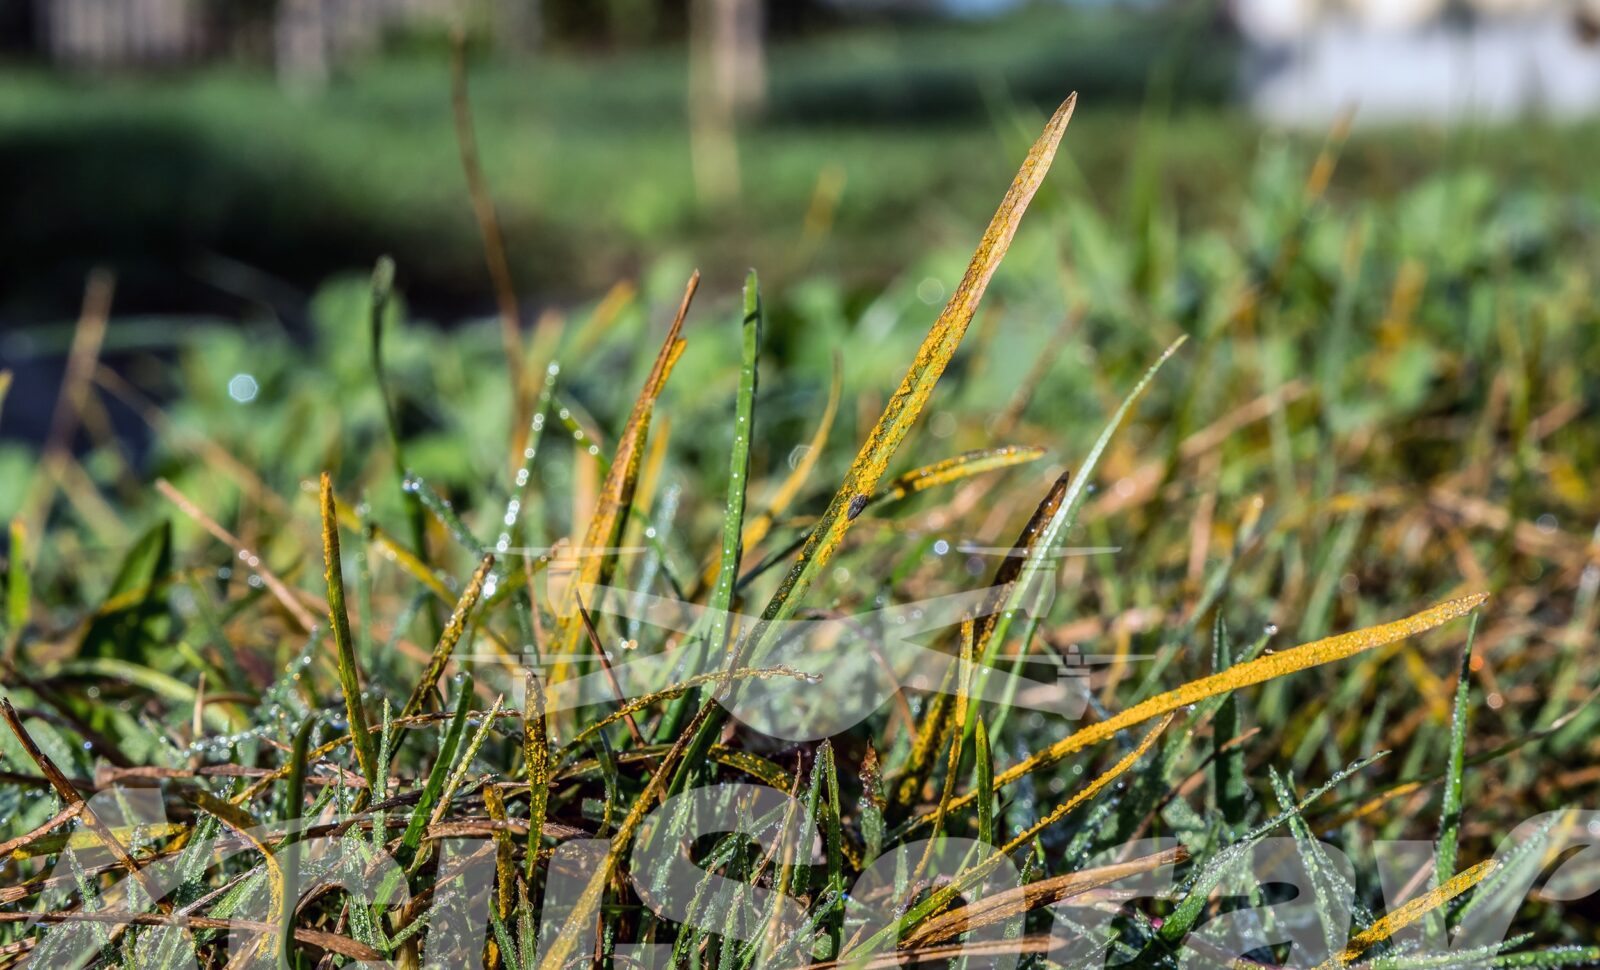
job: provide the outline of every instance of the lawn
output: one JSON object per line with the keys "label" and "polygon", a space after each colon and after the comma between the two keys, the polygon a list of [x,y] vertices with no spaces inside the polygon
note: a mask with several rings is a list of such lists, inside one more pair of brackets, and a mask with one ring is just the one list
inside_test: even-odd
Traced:
{"label": "lawn", "polygon": [[[245,75],[81,92],[72,114],[60,82],[27,79],[4,95],[10,129],[90,135],[120,113],[208,122],[184,186],[204,214],[241,170],[332,186],[396,260],[349,271],[358,247],[302,248],[281,264],[327,259],[296,320],[257,308],[174,332],[170,315],[106,319],[124,295],[96,276],[80,321],[26,329],[27,344],[66,355],[43,441],[0,444],[0,518],[7,519],[0,782],[0,964],[172,967],[479,964],[557,970],[597,952],[617,966],[997,965],[1096,966],[1579,966],[1600,964],[1600,914],[1587,855],[1600,836],[1596,685],[1600,209],[1586,128],[1275,136],[1212,106],[1083,105],[1045,172],[1062,125],[1025,86],[904,127],[795,108],[848,71],[819,52],[892,42],[872,33],[785,52],[771,118],[745,136],[745,197],[712,219],[691,200],[670,56],[615,72],[557,60],[533,70],[486,64],[474,81],[486,161],[532,313],[508,335],[486,311],[438,327],[431,307],[493,305],[454,163],[443,70],[383,65],[297,109]],[[310,201],[238,195],[227,231],[260,238],[257,256],[224,275],[254,286]],[[125,226],[165,225],[161,166],[74,150],[61,158],[151,180],[150,208]],[[846,190],[823,241],[801,231],[819,168],[843,166]],[[919,45],[972,33],[973,64],[989,63],[980,29],[917,34]],[[148,256],[174,279],[196,270],[159,246]],[[0,377],[0,422],[27,402]]]}
{"label": "lawn", "polygon": [[[505,223],[515,273],[531,305],[566,305],[643,271],[667,252],[683,254],[723,279],[759,264],[775,282],[823,273],[878,286],[931,242],[961,247],[1009,176],[1002,158],[1026,144],[1049,108],[1070,90],[1083,94],[1067,175],[1051,190],[1093,200],[1104,214],[1131,221],[1154,203],[1202,225],[1234,222],[1263,133],[1224,103],[1234,84],[1229,42],[1206,28],[1044,10],[994,22],[872,27],[791,39],[773,47],[769,111],[739,132],[741,194],[732,204],[704,205],[695,197],[685,116],[685,61],[679,48],[605,54],[557,51],[518,61],[478,51],[471,83],[486,174]],[[0,202],[0,240],[13,270],[0,294],[0,309],[17,322],[53,322],[71,316],[86,270],[102,261],[120,268],[125,310],[238,312],[258,305],[300,321],[306,293],[330,273],[360,268],[384,252],[396,257],[410,296],[431,315],[451,319],[490,305],[452,128],[448,54],[425,44],[353,64],[322,94],[293,96],[263,73],[224,68],[172,75],[63,78],[13,66],[0,85],[0,177],[28,188]],[[1362,132],[1333,190],[1363,197],[1391,196],[1440,166],[1481,164],[1502,178],[1558,188],[1592,188],[1596,131],[1527,127],[1462,135],[1424,130]],[[1325,133],[1308,131],[1295,140],[1314,147]]]}

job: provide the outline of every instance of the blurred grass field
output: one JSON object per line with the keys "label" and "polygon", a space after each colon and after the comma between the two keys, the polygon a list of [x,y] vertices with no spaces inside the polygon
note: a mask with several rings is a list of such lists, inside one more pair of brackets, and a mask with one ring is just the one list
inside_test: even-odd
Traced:
{"label": "blurred grass field", "polygon": [[[485,49],[475,53],[472,88],[486,173],[517,256],[513,267],[527,300],[567,305],[678,252],[726,279],[756,264],[775,282],[825,274],[877,286],[932,244],[961,247],[1007,177],[1004,151],[1018,149],[1065,90],[1084,94],[1070,171],[1055,189],[1091,199],[1108,217],[1137,221],[1154,205],[1193,225],[1235,224],[1264,133],[1229,103],[1240,69],[1236,44],[1209,24],[1177,25],[1162,17],[1044,8],[997,20],[870,27],[796,38],[773,45],[768,111],[739,131],[741,198],[709,207],[696,198],[686,120],[686,59],[675,47],[604,53],[558,50],[514,62]],[[489,305],[452,135],[448,54],[426,37],[380,58],[353,61],[323,93],[299,98],[258,72],[226,68],[142,78],[61,77],[12,67],[0,87],[0,177],[30,189],[0,202],[0,238],[15,270],[0,292],[0,313],[27,323],[67,318],[87,269],[106,261],[121,267],[125,308],[236,312],[257,303],[292,316],[319,280],[389,253],[404,267],[412,296],[445,320]],[[1530,123],[1461,133],[1421,126],[1358,132],[1332,189],[1336,198],[1391,198],[1441,168],[1477,167],[1510,184],[1593,192],[1600,126],[1554,127]],[[1314,148],[1323,133],[1307,131],[1296,140]]]}
{"label": "blurred grass field", "polygon": [[[523,295],[544,312],[525,321],[510,371],[462,184],[436,176],[455,165],[444,68],[389,64],[296,109],[257,79],[222,75],[119,94],[26,78],[0,95],[0,126],[63,146],[62,163],[146,172],[131,154],[83,150],[131,106],[201,137],[180,191],[153,172],[146,194],[115,178],[74,219],[114,210],[135,241],[148,213],[181,195],[265,252],[326,223],[396,256],[400,296],[385,304],[368,268],[330,275],[291,321],[266,298],[225,324],[154,314],[116,318],[122,294],[100,276],[81,322],[26,327],[27,344],[67,356],[46,441],[0,444],[0,515],[11,520],[4,689],[40,750],[87,791],[140,765],[166,768],[190,826],[216,826],[226,799],[268,826],[312,811],[353,814],[378,787],[402,819],[434,808],[425,780],[438,762],[476,778],[437,806],[439,819],[521,824],[503,847],[501,958],[521,968],[543,875],[529,859],[571,831],[611,838],[654,798],[650,765],[663,758],[674,789],[753,776],[802,792],[842,861],[790,885],[825,927],[842,920],[840,888],[880,837],[958,802],[941,824],[956,836],[996,828],[1035,879],[1064,875],[1137,833],[1178,836],[1191,858],[1177,897],[1124,916],[1113,953],[1142,967],[1176,966],[1179,929],[1219,910],[1206,875],[1226,850],[1272,831],[1329,839],[1358,860],[1356,930],[1376,927],[1385,907],[1366,853],[1375,838],[1415,837],[1440,847],[1439,882],[1465,870],[1476,889],[1432,907],[1460,927],[1545,857],[1536,850],[1490,874],[1476,869],[1525,818],[1595,802],[1600,405],[1600,206],[1588,127],[1273,135],[1206,100],[1094,104],[1091,85],[1005,262],[902,448],[885,457],[868,435],[960,280],[982,223],[1044,121],[1023,35],[1045,51],[1052,35],[1027,21],[781,51],[772,119],[744,136],[744,199],[713,215],[693,201],[674,62],[479,70],[472,80],[480,142]],[[1053,545],[1116,549],[1066,561],[1051,615],[974,646],[995,654],[1154,656],[1099,671],[1087,725],[985,703],[971,711],[915,693],[824,745],[782,745],[743,729],[718,734],[719,756],[673,763],[701,692],[647,706],[567,751],[560,746],[610,709],[556,721],[545,765],[522,717],[485,713],[519,686],[514,668],[481,659],[497,645],[589,644],[541,600],[546,559],[469,608],[437,703],[418,679],[483,550],[502,532],[529,547],[582,542],[600,525],[644,555],[616,561],[613,585],[759,611],[843,615],[987,584],[996,564],[960,553],[962,542],[1044,556]],[[1015,73],[989,90],[955,67],[973,101],[944,118],[915,118],[925,78],[857,108],[906,121],[857,129],[832,110],[845,65],[914,64],[958,37],[978,65],[1003,44]],[[9,733],[0,733],[0,837],[22,837],[3,864],[10,908],[28,907],[57,851],[42,828],[71,801]],[[1473,956],[1497,967],[1600,963],[1600,909],[1548,899],[1519,907],[1511,943]],[[1148,700],[1260,656],[1295,672],[1175,709],[1147,752],[1131,724],[1109,745],[1045,757]],[[654,919],[629,890],[612,888],[600,917],[617,939],[676,943],[699,958],[757,965],[770,954]],[[416,941],[365,903],[327,893],[294,919],[404,965]],[[363,718],[390,738],[422,734],[378,772],[346,741],[313,760],[338,772],[291,781],[295,729],[320,713],[309,743],[333,742]],[[888,459],[886,481],[961,454],[924,492],[882,497],[840,525],[857,454]],[[184,892],[221,919],[269,884],[254,858],[202,873]],[[704,278],[645,436],[634,410],[692,267]],[[759,386],[740,375],[743,264],[763,270]],[[664,632],[595,612],[598,639],[650,655],[676,645]],[[838,164],[846,185],[825,236],[804,236],[819,171]],[[1376,931],[1364,966],[1430,966],[1428,946]],[[1385,624],[1475,592],[1491,596],[1469,622]],[[325,577],[319,519],[336,510],[344,528],[338,589]],[[38,947],[38,927],[0,926],[4,966]],[[1112,418],[1154,361],[1183,338],[1121,428]],[[352,640],[334,647],[325,620],[347,584]],[[1056,510],[1048,539],[1022,529],[1064,487],[1084,489]],[[730,514],[729,476],[748,446],[748,511]],[[722,871],[772,885],[759,853],[735,853]],[[111,866],[50,905],[91,908]],[[101,946],[100,965],[134,963],[138,931]],[[849,528],[838,551],[794,550],[809,531]],[[1038,907],[1019,923],[1019,940],[1065,932]],[[543,430],[526,484],[516,479],[536,412]],[[198,932],[202,966],[223,965],[221,933]],[[178,847],[154,834],[131,846],[141,860]],[[409,696],[439,716],[394,725]],[[803,597],[779,584],[792,562],[812,583]],[[414,287],[459,317],[408,308]],[[906,940],[926,932],[934,908],[905,917]],[[446,739],[466,725],[482,744],[464,755]],[[316,478],[327,470],[338,506],[320,510]],[[735,548],[738,586],[710,583]],[[403,842],[402,862],[425,861],[432,841]],[[1010,444],[1025,461],[972,458]],[[1293,646],[1369,628],[1311,653]],[[1095,796],[1037,832],[1073,795]],[[749,408],[757,433],[736,435],[738,409]],[[1251,954],[1263,966],[1289,959],[1282,947]],[[352,830],[352,853],[383,845]],[[417,862],[414,895],[435,876]]]}

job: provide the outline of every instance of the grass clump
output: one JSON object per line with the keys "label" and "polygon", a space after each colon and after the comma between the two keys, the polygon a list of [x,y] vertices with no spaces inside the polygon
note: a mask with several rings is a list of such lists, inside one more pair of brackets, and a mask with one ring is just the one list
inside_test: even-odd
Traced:
{"label": "grass clump", "polygon": [[[696,305],[697,274],[673,306],[671,273],[509,338],[503,320],[444,333],[408,320],[383,265],[372,281],[329,286],[310,347],[265,328],[202,331],[175,361],[149,361],[156,393],[97,363],[104,317],[85,314],[53,436],[9,535],[0,958],[7,965],[225,966],[251,959],[296,967],[453,960],[549,970],[590,960],[737,967],[1022,959],[1032,966],[1213,963],[1562,966],[1600,961],[1589,904],[1520,896],[1565,844],[1595,783],[1593,694],[1595,449],[1583,374],[1598,361],[1592,228],[1547,197],[1506,200],[1473,177],[1446,174],[1389,209],[1326,200],[1339,134],[1310,162],[1288,153],[1263,157],[1237,228],[1188,236],[1160,214],[1128,236],[1072,196],[1040,197],[1040,235],[995,275],[1071,119],[1071,100],[1047,122],[943,312],[926,328],[927,278],[853,309],[827,281],[775,296],[748,277],[738,312]],[[812,670],[789,644],[803,624],[851,625],[967,591],[993,580],[920,643],[894,686],[824,737],[773,734],[738,713],[751,696],[783,699],[771,723],[840,711],[806,707],[832,674],[867,683],[909,648],[885,621]],[[1276,845],[1309,872],[1315,907],[1262,916],[1258,938],[1235,948],[1218,930],[1265,889],[1237,889],[1237,866]],[[1438,853],[1399,868],[1400,896],[1366,862],[1373,840],[1438,838]],[[1073,671],[1082,649],[1095,655],[1079,716],[1041,711],[1030,693]],[[131,409],[153,429],[146,456],[105,434],[107,409]],[[1139,884],[1148,898],[1101,919],[1096,908]],[[695,827],[716,810],[733,810],[740,831]]]}

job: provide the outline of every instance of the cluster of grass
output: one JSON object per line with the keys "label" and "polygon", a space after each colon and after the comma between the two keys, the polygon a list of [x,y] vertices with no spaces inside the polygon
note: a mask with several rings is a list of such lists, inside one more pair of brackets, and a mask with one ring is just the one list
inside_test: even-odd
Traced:
{"label": "cluster of grass", "polygon": [[[1156,866],[1177,866],[1174,892],[1120,913],[1114,938],[1081,965],[1177,966],[1187,933],[1238,903],[1219,889],[1228,865],[1269,835],[1292,835],[1321,890],[1354,897],[1352,934],[1328,925],[1333,965],[1550,967],[1600,962],[1593,905],[1545,897],[1525,907],[1504,944],[1441,958],[1405,928],[1461,926],[1532,878],[1566,835],[1549,824],[1494,865],[1501,838],[1526,819],[1594,797],[1595,774],[1596,463],[1592,367],[1600,366],[1594,200],[1448,172],[1388,203],[1328,199],[1341,133],[1315,154],[1270,145],[1255,162],[1236,223],[1194,232],[1148,195],[1125,226],[1045,175],[1070,111],[1049,119],[972,259],[938,253],[866,302],[826,278],[762,295],[751,277],[741,308],[694,299],[698,278],[671,264],[568,315],[442,332],[408,320],[389,265],[321,292],[309,346],[264,323],[193,331],[179,355],[99,365],[112,284],[96,277],[74,338],[52,433],[39,453],[4,452],[0,483],[14,505],[6,577],[0,962],[57,965],[67,945],[86,946],[99,966],[224,966],[229,940],[255,933],[258,955],[306,968],[380,959],[414,967],[436,909],[456,903],[443,843],[477,833],[496,856],[487,960],[521,968],[582,964],[589,926],[607,959],[632,942],[666,944],[684,966],[802,965],[839,952],[793,953],[769,931],[747,941],[662,920],[623,873],[645,817],[666,795],[747,779],[795,793],[805,811],[752,820],[768,839],[692,845],[701,867],[794,899],[823,940],[875,943],[874,959],[937,962],[974,926],[1011,921],[998,949],[1043,964],[1075,924],[1050,908]],[[762,666],[788,620],[849,615],[992,583],[1004,609],[947,631],[932,647],[1006,669],[1082,647],[1111,656],[1078,723],[991,700],[966,679],[939,694],[907,693],[826,742],[785,744],[729,721],[719,703]],[[648,657],[671,649],[724,655],[721,679],[657,683],[639,702],[543,715],[541,699],[566,674],[603,670],[607,650]],[[943,834],[1002,846],[929,877],[925,858],[891,884],[893,921],[874,936],[847,922],[855,875],[905,840]],[[410,903],[359,896],[320,881],[292,908],[303,818],[357,861],[393,856]],[[1419,902],[1389,913],[1375,872],[1339,873],[1315,838],[1362,859],[1375,838],[1436,840],[1437,857],[1406,873]],[[573,598],[594,582],[706,604],[713,621],[684,638]],[[585,837],[608,845],[562,916],[539,930],[561,845]],[[152,780],[161,783],[168,825],[119,825],[84,797]],[[1116,551],[1061,559],[1050,613],[1023,610],[1028,581],[1069,546]],[[165,863],[183,876],[130,927],[140,874]],[[1102,865],[1103,854],[1141,836],[1176,836],[1180,850]],[[1029,888],[987,900],[973,888],[1009,859]],[[151,428],[149,453],[133,456],[110,428],[129,411]],[[774,848],[816,838],[822,862],[806,867]],[[244,850],[218,863],[201,849],[221,832]],[[1288,960],[1281,947],[1248,954],[1259,965]],[[551,575],[564,562],[585,582],[560,586]],[[987,561],[966,545],[1014,551]]]}

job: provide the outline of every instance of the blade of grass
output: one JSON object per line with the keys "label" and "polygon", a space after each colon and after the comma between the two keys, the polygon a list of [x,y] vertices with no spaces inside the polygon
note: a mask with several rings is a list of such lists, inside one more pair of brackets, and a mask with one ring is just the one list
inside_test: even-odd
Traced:
{"label": "blade of grass", "polygon": [[707,649],[712,655],[728,652],[729,620],[743,549],[743,535],[750,448],[753,435],[753,407],[758,385],[758,362],[763,316],[759,284],[756,274],[752,269],[746,279],[744,288],[740,376],[725,506],[720,566],[710,601],[711,626],[707,636]]}
{"label": "blade of grass", "polygon": [[370,792],[376,781],[377,759],[362,702],[362,692],[345,600],[338,524],[334,507],[331,478],[326,471],[320,476],[320,496],[325,573],[328,595],[329,620],[335,642],[339,678],[358,762]]}
{"label": "blade of grass", "polygon": [[398,717],[404,719],[420,713],[428,696],[433,690],[469,625],[471,614],[481,596],[484,585],[494,564],[494,557],[492,553],[484,555],[457,603],[431,655],[427,666]]}
{"label": "blade of grass", "polygon": [[[1186,338],[1180,337],[1161,354],[1126,396],[1089,451],[1077,476],[1064,472],[1036,510],[1013,548],[1024,555],[1008,557],[997,569],[992,586],[1005,589],[1004,609],[984,617],[978,647],[980,697],[989,676],[988,667],[1008,636],[1016,615],[1025,608],[1029,597],[1038,595],[1034,587],[1041,576],[1048,581],[1053,549],[1072,524],[1088,493],[1088,482],[1113,437],[1166,361],[1181,347]],[[950,706],[946,703],[939,705],[935,715],[924,720],[923,730],[936,736],[947,728]],[[908,768],[908,777],[920,785],[919,773],[926,771],[927,761],[914,758]],[[907,785],[900,787],[902,798],[908,793]],[[923,749],[919,746],[913,748],[914,755]]]}
{"label": "blade of grass", "polygon": [[[1126,728],[1228,691],[1259,684],[1309,668],[1341,660],[1378,647],[1412,637],[1467,614],[1487,600],[1488,593],[1476,593],[1446,601],[1400,620],[1330,637],[1245,662],[1148,699],[1054,743],[996,776],[994,786],[995,792],[1027,774],[1055,764],[1069,756],[1108,739]],[[958,810],[976,798],[971,792],[954,800],[950,810]],[[924,815],[911,828],[919,828],[932,819]]]}
{"label": "blade of grass", "polygon": [[1466,734],[1468,730],[1471,663],[1479,616],[1475,613],[1469,623],[1468,634],[1460,665],[1451,726],[1449,757],[1442,803],[1440,835],[1436,851],[1435,866],[1438,885],[1443,886],[1456,868],[1461,823]]}
{"label": "blade of grass", "polygon": [[300,843],[304,827],[303,820],[307,752],[310,736],[318,721],[314,715],[305,719],[294,734],[289,755],[291,771],[288,779],[286,797],[288,830],[277,850],[283,854],[284,899],[292,902],[284,907],[280,917],[278,947],[283,967],[293,967],[291,953],[294,941],[295,907],[292,903],[300,897],[299,877],[301,852]]}
{"label": "blade of grass", "polygon": [[9,527],[9,547],[5,614],[6,622],[3,655],[7,665],[15,661],[23,630],[29,619],[32,595],[28,551],[28,535],[25,523],[19,517],[12,520]]}
{"label": "blade of grass", "polygon": [[1346,948],[1339,956],[1324,963],[1318,970],[1333,970],[1355,961],[1370,947],[1391,937],[1395,933],[1438,909],[1479,883],[1497,867],[1497,862],[1491,859],[1480,863],[1442,882],[1438,887],[1411,900],[1350,938]]}
{"label": "blade of grass", "polygon": [[[579,592],[604,583],[616,556],[608,550],[616,546],[625,526],[655,405],[685,345],[679,335],[699,284],[700,276],[697,270],[690,277],[677,312],[648,377],[639,393],[617,446],[614,459],[607,474],[585,535],[582,555],[576,573],[568,584],[551,651],[558,654],[573,654],[584,629],[575,607]],[[552,677],[564,667],[557,665]]]}
{"label": "blade of grass", "polygon": [[[370,286],[369,324],[370,361],[378,393],[382,402],[396,485],[400,490],[412,547],[418,555],[426,556],[426,528],[423,509],[417,495],[405,488],[407,464],[397,411],[388,386],[388,377],[382,350],[386,319],[391,303],[395,273],[394,261],[385,255],[375,263]],[[437,622],[435,618],[435,632],[437,636]]]}
{"label": "blade of grass", "polygon": [[458,692],[456,706],[435,760],[401,839],[401,851],[403,855],[414,854],[420,845],[427,823],[452,767],[463,736],[474,696],[472,677],[468,675],[463,679]]}
{"label": "blade of grass", "polygon": [[1005,254],[1026,209],[1042,183],[1076,105],[1075,93],[1057,109],[1027,156],[988,227],[960,283],[923,342],[911,366],[852,463],[842,483],[789,572],[762,615],[769,623],[786,619],[798,609],[799,603],[842,541],[855,517],[849,511],[858,501],[871,498],[890,461],[921,412],[958,347],[993,276]]}

